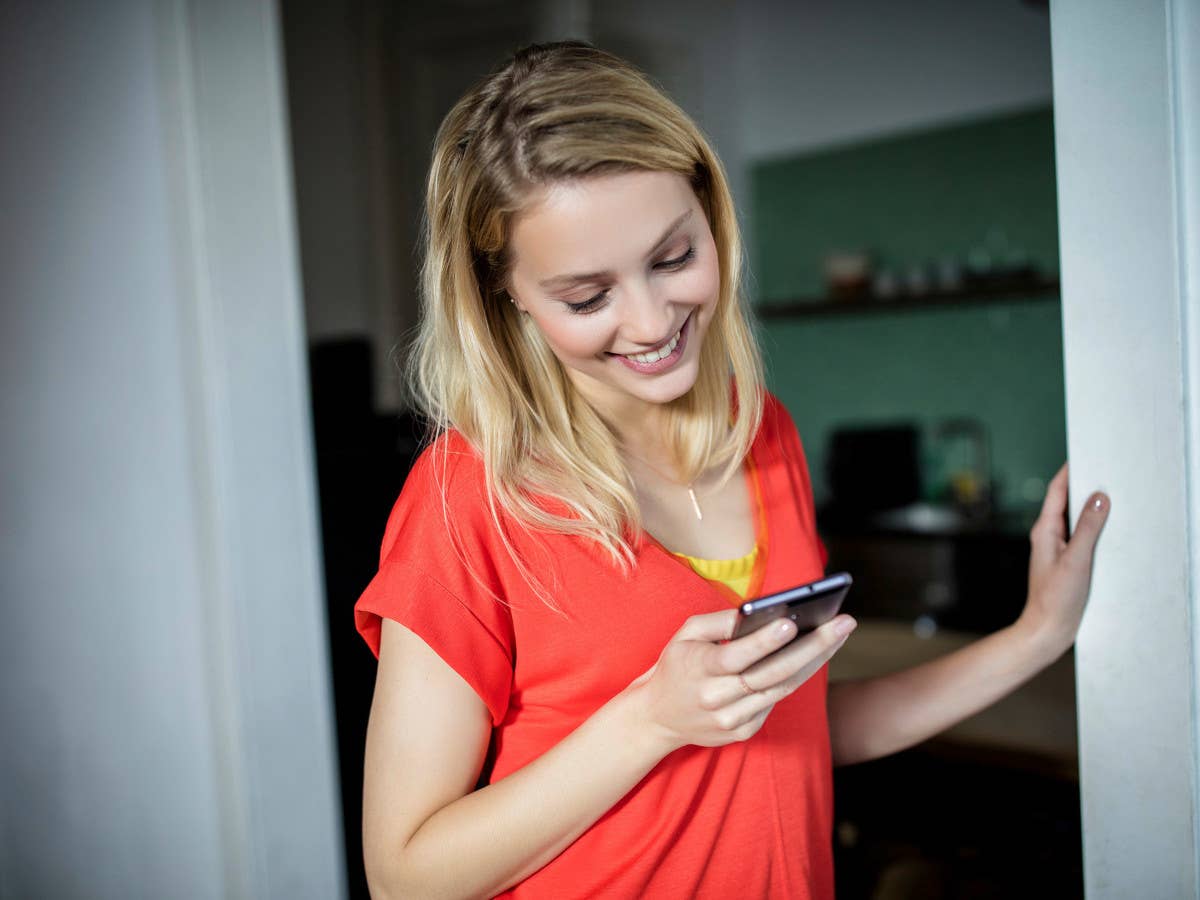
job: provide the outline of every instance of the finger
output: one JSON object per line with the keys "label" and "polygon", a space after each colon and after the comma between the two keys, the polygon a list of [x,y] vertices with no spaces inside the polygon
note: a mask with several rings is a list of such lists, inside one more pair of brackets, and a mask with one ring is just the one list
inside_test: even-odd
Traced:
{"label": "finger", "polygon": [[1068,464],[1065,462],[1048,484],[1043,502],[1035,527],[1065,540],[1066,536],[1065,516],[1068,502]]}
{"label": "finger", "polygon": [[729,638],[736,623],[738,613],[736,609],[730,609],[711,613],[692,616],[686,620],[673,639],[680,640],[708,641],[713,642],[725,640]]}
{"label": "finger", "polygon": [[1031,564],[1036,567],[1052,565],[1066,545],[1066,514],[1068,499],[1068,466],[1065,462],[1048,485],[1040,513],[1030,532],[1031,554]]}
{"label": "finger", "polygon": [[756,693],[744,695],[713,713],[717,727],[726,732],[733,732],[755,726],[760,726],[776,703],[766,693]]}
{"label": "finger", "polygon": [[1067,547],[1066,554],[1077,562],[1090,562],[1099,536],[1106,522],[1111,506],[1111,502],[1107,495],[1101,492],[1096,492],[1089,498],[1082,511]]}
{"label": "finger", "polygon": [[805,680],[837,652],[858,625],[852,616],[843,614],[810,633],[798,639],[781,651],[761,660],[742,672],[742,678],[753,691],[769,691],[776,686],[800,676],[797,685]]}
{"label": "finger", "polygon": [[[748,670],[740,676],[731,676],[730,681],[739,685],[735,689],[735,698],[714,713],[720,728],[729,731],[744,729],[759,716],[764,717],[780,701],[789,696],[817,672],[844,644],[850,633],[832,629],[834,638],[831,642],[828,636],[814,632],[796,641],[793,646],[781,651],[775,657]],[[794,664],[786,667],[787,675],[775,681],[779,669],[774,662],[775,658],[785,656],[798,657],[805,661],[797,670]],[[750,679],[762,680],[765,673],[770,682],[766,688],[753,688],[750,693],[745,692]],[[800,655],[804,643],[810,643],[809,654]],[[818,648],[813,656],[812,643]],[[757,729],[757,724],[750,732]]]}
{"label": "finger", "polygon": [[1066,509],[1069,487],[1069,462],[1064,462],[1060,468],[1051,479],[1047,486],[1047,497],[1044,499],[1041,512],[1045,514],[1059,515]]}
{"label": "finger", "polygon": [[719,729],[735,740],[745,740],[759,730],[775,705],[761,694],[752,694],[714,713],[715,723]]}
{"label": "finger", "polygon": [[767,624],[746,635],[714,648],[710,658],[709,673],[716,675],[733,675],[741,672],[762,658],[774,652],[794,639],[797,633],[797,626],[790,618],[784,617]]}

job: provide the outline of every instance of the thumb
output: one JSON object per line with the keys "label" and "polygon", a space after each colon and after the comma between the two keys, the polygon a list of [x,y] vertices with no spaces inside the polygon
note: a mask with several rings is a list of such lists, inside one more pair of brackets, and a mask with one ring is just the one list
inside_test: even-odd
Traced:
{"label": "thumb", "polygon": [[1077,562],[1090,563],[1098,538],[1106,522],[1111,506],[1111,502],[1108,496],[1100,491],[1090,496],[1081,513],[1065,553]]}

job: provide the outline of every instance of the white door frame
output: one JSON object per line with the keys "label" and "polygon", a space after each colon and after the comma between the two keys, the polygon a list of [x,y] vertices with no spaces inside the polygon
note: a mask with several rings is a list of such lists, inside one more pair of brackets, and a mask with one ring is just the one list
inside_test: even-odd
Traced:
{"label": "white door frame", "polygon": [[1063,295],[1064,354],[1073,522],[1091,489],[1108,490],[1114,505],[1096,557],[1093,590],[1076,653],[1085,883],[1088,898],[1195,897],[1200,891],[1197,857],[1197,648],[1200,643],[1196,583],[1200,554],[1200,89],[1200,4],[1193,0],[1054,0],[1051,17]]}
{"label": "white door frame", "polygon": [[206,641],[222,839],[224,896],[252,898],[342,897],[346,890],[327,631],[321,563],[304,323],[279,17],[275,4],[216,0],[170,0],[155,7],[171,197],[175,205],[176,274],[190,332],[188,367],[197,497],[207,561]]}

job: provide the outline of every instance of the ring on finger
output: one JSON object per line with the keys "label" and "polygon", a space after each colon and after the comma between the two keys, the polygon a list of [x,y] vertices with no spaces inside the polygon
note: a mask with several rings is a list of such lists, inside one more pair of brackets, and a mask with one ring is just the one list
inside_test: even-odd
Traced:
{"label": "ring on finger", "polygon": [[744,677],[740,672],[737,676],[738,681],[746,696],[757,693],[756,691],[749,686]]}

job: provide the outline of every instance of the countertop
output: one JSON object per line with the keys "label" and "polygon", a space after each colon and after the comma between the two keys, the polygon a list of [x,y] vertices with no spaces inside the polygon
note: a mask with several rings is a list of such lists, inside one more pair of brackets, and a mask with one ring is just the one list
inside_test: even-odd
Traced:
{"label": "countertop", "polygon": [[921,502],[891,510],[873,513],[868,516],[853,516],[827,508],[818,512],[818,526],[820,533],[832,536],[868,536],[872,535],[955,538],[960,537],[977,538],[1010,537],[1027,538],[1037,516],[1037,510],[1021,509],[998,510],[985,517],[972,517],[951,506]]}
{"label": "countertop", "polygon": [[[1073,651],[1069,653],[997,704],[955,726],[929,742],[931,749],[976,757],[989,762],[1037,769],[1070,778],[1078,777],[1078,754]],[[964,647],[981,636],[941,629],[929,637],[917,637],[910,624],[883,620],[863,619],[852,636],[830,662],[830,681],[864,678],[908,668]]]}

